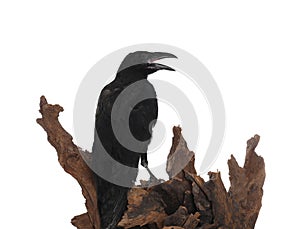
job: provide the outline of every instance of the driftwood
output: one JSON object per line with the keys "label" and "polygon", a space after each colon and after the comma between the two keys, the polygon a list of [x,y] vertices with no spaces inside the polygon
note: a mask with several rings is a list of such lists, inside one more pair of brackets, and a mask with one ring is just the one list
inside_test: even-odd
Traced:
{"label": "driftwood", "polygon": [[[196,228],[209,229],[216,228],[223,229],[227,228],[246,229],[254,228],[261,206],[263,192],[262,188],[264,183],[265,175],[264,160],[254,152],[260,137],[256,135],[247,142],[246,156],[244,166],[240,167],[233,155],[228,162],[231,187],[227,193],[222,181],[220,172],[209,172],[209,181],[205,181],[197,175],[194,166],[195,157],[193,152],[188,149],[179,127],[173,127],[174,138],[168,158],[166,170],[171,179],[149,188],[137,187],[132,188],[128,195],[128,208],[118,226],[124,228],[134,228],[155,229],[159,228],[170,229],[191,229]],[[65,171],[73,176],[78,182],[82,189],[82,193],[86,200],[87,213],[73,217],[71,223],[79,229],[100,229],[100,218],[97,209],[96,193],[91,169],[86,165],[85,160],[89,160],[89,153],[78,148],[72,141],[72,136],[65,131],[58,120],[59,113],[63,111],[62,106],[48,104],[43,95],[40,100],[40,112],[43,116],[36,121],[42,126],[46,132],[50,143],[57,151],[59,162]],[[182,168],[182,163],[187,157],[191,160],[177,175],[178,168]]]}

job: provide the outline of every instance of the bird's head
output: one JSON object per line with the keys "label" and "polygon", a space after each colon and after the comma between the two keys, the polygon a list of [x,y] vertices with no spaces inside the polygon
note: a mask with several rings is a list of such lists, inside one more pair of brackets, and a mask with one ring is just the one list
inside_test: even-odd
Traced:
{"label": "bird's head", "polygon": [[135,81],[136,80],[145,79],[149,75],[159,70],[164,70],[175,71],[174,69],[166,65],[155,62],[155,61],[166,58],[178,58],[174,55],[169,53],[163,52],[155,52],[139,51],[135,51],[137,52],[130,53],[125,57],[120,66],[118,72],[119,77],[133,77]]}

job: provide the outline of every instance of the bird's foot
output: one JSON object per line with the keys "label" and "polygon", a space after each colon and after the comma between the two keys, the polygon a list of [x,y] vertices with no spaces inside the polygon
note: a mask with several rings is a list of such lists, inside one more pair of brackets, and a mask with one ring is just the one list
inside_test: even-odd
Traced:
{"label": "bird's foot", "polygon": [[156,178],[156,177],[151,171],[148,167],[148,165],[145,167],[148,172],[150,176],[150,179],[149,179],[151,183],[156,183],[160,181]]}
{"label": "bird's foot", "polygon": [[141,164],[148,172],[150,176],[149,182],[152,184],[154,183],[157,184],[155,183],[160,183],[159,179],[157,178],[156,177],[151,171],[148,166],[148,161],[146,159],[142,158],[141,160]]}
{"label": "bird's foot", "polygon": [[160,180],[157,178],[152,174],[151,176],[150,174],[150,179],[149,180],[151,184],[156,184],[160,183]]}

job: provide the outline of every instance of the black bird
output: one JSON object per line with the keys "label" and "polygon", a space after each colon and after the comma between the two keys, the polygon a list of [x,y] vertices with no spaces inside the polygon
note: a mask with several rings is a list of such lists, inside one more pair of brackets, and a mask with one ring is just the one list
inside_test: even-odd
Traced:
{"label": "black bird", "polygon": [[[152,130],[158,115],[158,108],[155,90],[153,86],[147,79],[147,76],[159,70],[169,70],[173,71],[175,70],[163,64],[155,63],[154,61],[165,58],[177,58],[173,54],[161,52],[154,52],[138,51],[133,53],[128,54],[122,62],[114,80],[103,88],[99,98],[96,113],[94,142],[92,151],[96,185],[98,198],[98,206],[101,219],[101,228],[114,229],[120,220],[127,206],[127,191],[133,186],[137,176],[139,161],[141,157],[141,165],[147,168],[151,177],[153,175],[148,168],[147,153],[147,148],[152,136]],[[136,140],[131,143],[131,135]]]}

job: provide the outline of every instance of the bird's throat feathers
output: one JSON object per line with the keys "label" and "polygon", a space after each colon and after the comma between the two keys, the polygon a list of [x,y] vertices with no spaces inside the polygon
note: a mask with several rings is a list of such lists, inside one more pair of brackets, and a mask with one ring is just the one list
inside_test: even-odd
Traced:
{"label": "bird's throat feathers", "polygon": [[117,73],[115,80],[126,84],[129,84],[140,80],[147,79],[148,75],[145,71],[139,71],[139,69],[133,69],[129,67],[129,68],[124,69]]}

